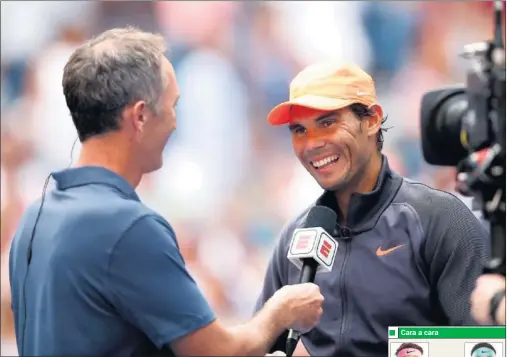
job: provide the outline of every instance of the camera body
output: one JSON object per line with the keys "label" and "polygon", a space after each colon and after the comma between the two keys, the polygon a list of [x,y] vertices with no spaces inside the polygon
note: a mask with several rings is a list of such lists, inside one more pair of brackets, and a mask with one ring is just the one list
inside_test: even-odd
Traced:
{"label": "camera body", "polygon": [[505,159],[506,83],[505,49],[503,47],[501,18],[503,9],[502,1],[494,1],[495,39],[489,42],[468,44],[461,55],[471,61],[471,68],[468,72],[465,85],[436,89],[423,95],[421,106],[421,126],[422,146],[424,158],[429,164],[441,166],[455,166],[457,170],[457,179],[456,190],[465,196],[473,196],[475,201],[480,204],[484,217],[491,224],[492,256],[485,270],[505,275],[505,221],[506,205],[505,192],[506,168]]}

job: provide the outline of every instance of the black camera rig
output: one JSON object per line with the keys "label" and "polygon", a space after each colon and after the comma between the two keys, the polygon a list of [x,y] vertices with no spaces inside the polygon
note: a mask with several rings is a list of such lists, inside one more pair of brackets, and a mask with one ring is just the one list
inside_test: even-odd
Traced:
{"label": "black camera rig", "polygon": [[472,61],[472,65],[467,75],[466,85],[439,89],[424,94],[421,107],[421,125],[422,145],[424,157],[429,164],[443,166],[455,166],[457,170],[457,181],[456,190],[465,196],[473,196],[475,203],[479,203],[485,219],[490,223],[491,241],[491,257],[485,268],[485,272],[505,274],[506,242],[505,230],[506,210],[505,192],[506,178],[505,145],[506,125],[506,83],[505,50],[502,37],[503,0],[494,0],[494,38],[490,41],[466,45],[462,56]]}

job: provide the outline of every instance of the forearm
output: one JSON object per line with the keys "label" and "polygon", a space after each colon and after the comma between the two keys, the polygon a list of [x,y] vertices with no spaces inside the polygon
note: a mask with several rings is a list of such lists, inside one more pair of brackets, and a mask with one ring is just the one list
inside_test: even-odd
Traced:
{"label": "forearm", "polygon": [[171,348],[177,355],[186,356],[258,356],[265,355],[275,343],[278,337],[282,335],[287,328],[294,328],[300,331],[306,331],[316,325],[322,314],[322,303],[324,299],[317,285],[307,283],[284,286],[279,290],[265,303],[263,307],[249,322],[239,326],[227,328],[217,321],[213,322],[171,342]]}
{"label": "forearm", "polygon": [[245,324],[233,327],[226,327],[217,320],[212,323],[170,343],[168,346],[177,356],[262,356],[266,354],[278,335],[281,334],[285,327],[285,323],[281,322],[277,312],[265,307],[251,320]]}
{"label": "forearm", "polygon": [[263,308],[256,314],[252,320],[245,324],[231,328],[230,332],[232,336],[232,341],[231,355],[244,356],[260,356],[265,354],[273,345],[278,337],[287,329],[287,322],[282,318],[283,316],[278,308],[272,305],[268,301]]}

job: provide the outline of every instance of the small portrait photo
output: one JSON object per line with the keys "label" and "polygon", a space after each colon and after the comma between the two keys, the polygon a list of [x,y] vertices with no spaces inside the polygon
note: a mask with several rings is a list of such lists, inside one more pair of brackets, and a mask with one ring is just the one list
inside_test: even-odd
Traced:
{"label": "small portrait photo", "polygon": [[394,342],[390,344],[391,357],[430,357],[429,350],[429,343],[425,342],[409,342],[399,343],[401,342],[394,343]]}
{"label": "small portrait photo", "polygon": [[466,342],[465,345],[465,357],[504,357],[503,350],[503,343],[499,342],[495,343],[481,342]]}

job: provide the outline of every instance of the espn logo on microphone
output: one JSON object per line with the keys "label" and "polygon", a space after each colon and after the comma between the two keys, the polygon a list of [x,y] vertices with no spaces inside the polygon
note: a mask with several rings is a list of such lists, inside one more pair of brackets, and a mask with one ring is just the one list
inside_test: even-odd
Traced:
{"label": "espn logo on microphone", "polygon": [[323,240],[319,250],[319,255],[326,259],[328,259],[329,255],[331,252],[333,248],[333,245],[327,240]]}
{"label": "espn logo on microphone", "polygon": [[323,270],[331,271],[338,247],[338,243],[322,228],[309,228],[305,229],[295,229],[287,257],[293,263],[300,268],[302,267],[302,263],[301,259],[306,258],[311,258],[317,261],[320,264],[318,270]]}

